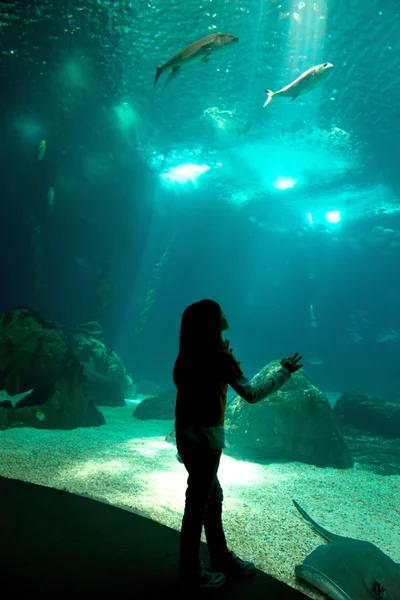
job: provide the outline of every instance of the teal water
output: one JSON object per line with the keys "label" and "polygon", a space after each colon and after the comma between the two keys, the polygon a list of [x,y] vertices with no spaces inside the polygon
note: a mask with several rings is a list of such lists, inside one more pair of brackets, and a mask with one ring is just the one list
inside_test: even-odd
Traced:
{"label": "teal water", "polygon": [[[268,431],[260,441],[265,460],[231,444],[221,462],[227,533],[236,549],[269,573],[304,591],[293,570],[318,543],[292,507],[292,496],[332,531],[373,541],[395,560],[399,561],[398,507],[400,463],[399,400],[400,337],[399,296],[400,221],[398,71],[400,9],[393,0],[308,0],[106,1],[59,0],[55,2],[3,2],[0,8],[1,90],[0,313],[0,411],[0,474],[82,493],[143,513],[179,529],[186,476],[173,445],[164,440],[173,428],[171,409],[163,420],[155,410],[145,422],[131,417],[141,398],[173,389],[171,374],[177,351],[181,313],[187,305],[201,298],[216,298],[230,319],[229,340],[249,379],[272,361],[301,351],[308,383],[324,393],[328,418],[336,424],[353,459],[345,469],[318,465],[319,451],[307,463],[300,451],[283,460],[271,455],[275,419],[267,409],[260,419]],[[40,332],[10,330],[5,310],[22,305],[35,310],[64,341],[91,384],[89,395],[105,424],[85,427],[73,392],[61,392],[70,420],[66,431],[48,408],[54,398],[54,351],[48,351]],[[185,65],[167,85],[165,72],[154,86],[156,70],[189,44],[216,32],[232,33],[240,40],[205,61]],[[276,95],[265,108],[266,90],[279,91],[311,67],[332,62],[332,74],[295,99]],[[296,416],[299,431],[308,431],[307,424],[327,425],[305,404]],[[36,393],[13,410],[6,398],[32,389]],[[101,329],[83,334],[82,323],[97,322]],[[234,526],[237,519],[247,522],[245,531]],[[347,399],[343,410],[338,403],[344,393]]]}

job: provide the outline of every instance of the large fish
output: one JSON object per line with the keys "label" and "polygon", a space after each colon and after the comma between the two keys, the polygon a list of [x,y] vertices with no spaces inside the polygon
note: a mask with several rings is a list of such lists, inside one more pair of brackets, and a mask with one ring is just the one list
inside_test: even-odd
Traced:
{"label": "large fish", "polygon": [[298,578],[306,582],[325,594],[332,600],[400,600],[400,564],[395,562],[372,543],[365,541],[337,535],[327,530],[314,521],[297,502],[293,500],[294,505],[303,517],[314,529],[318,533],[330,543],[319,546],[308,555],[301,565],[295,566],[295,573]]}
{"label": "large fish", "polygon": [[263,106],[267,106],[275,95],[279,95],[291,97],[293,102],[299,95],[305,94],[314,89],[314,87],[327,78],[332,72],[333,64],[327,62],[313,67],[306,71],[291,83],[275,93],[267,89],[264,90],[268,96]]}
{"label": "large fish", "polygon": [[154,83],[155,86],[159,78],[164,71],[170,70],[170,74],[166,83],[180,71],[181,67],[191,63],[200,61],[206,63],[213,53],[219,52],[228,48],[233,43],[239,41],[238,37],[232,34],[226,33],[214,33],[203,38],[189,45],[179,52],[161,67],[157,67]]}

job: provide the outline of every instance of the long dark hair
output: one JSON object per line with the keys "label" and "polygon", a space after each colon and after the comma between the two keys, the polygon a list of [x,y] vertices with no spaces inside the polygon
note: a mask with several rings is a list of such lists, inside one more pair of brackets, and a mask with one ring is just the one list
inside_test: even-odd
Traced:
{"label": "long dark hair", "polygon": [[223,313],[221,307],[215,300],[205,299],[192,304],[186,308],[182,316],[181,323],[180,334],[179,355],[186,356],[207,352],[212,352],[217,350],[223,346],[223,340],[221,334],[221,330]]}
{"label": "long dark hair", "polygon": [[181,321],[179,351],[174,368],[174,380],[176,384],[181,369],[190,369],[194,368],[200,358],[207,361],[207,357],[217,352],[223,348],[223,340],[221,332],[223,313],[221,307],[216,301],[208,299],[204,299],[188,306],[183,313]]}

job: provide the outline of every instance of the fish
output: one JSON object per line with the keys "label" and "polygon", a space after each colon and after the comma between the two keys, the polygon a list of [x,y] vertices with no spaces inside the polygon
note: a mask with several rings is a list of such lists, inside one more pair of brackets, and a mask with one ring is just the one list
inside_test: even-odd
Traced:
{"label": "fish", "polygon": [[392,329],[388,329],[379,333],[377,337],[377,341],[380,343],[383,343],[391,341],[396,341],[400,336],[400,335],[396,330]]}
{"label": "fish", "polygon": [[46,151],[46,141],[42,139],[37,149],[37,155],[36,153],[37,159],[37,160],[41,161]]}
{"label": "fish", "polygon": [[316,548],[304,561],[301,565],[296,565],[295,573],[298,578],[306,582],[333,600],[400,600],[400,565],[393,560],[372,543],[334,534],[319,525],[293,500],[295,507],[314,529],[318,533],[329,542]]}
{"label": "fish", "polygon": [[291,97],[293,102],[299,95],[305,94],[313,89],[317,85],[324,80],[332,73],[333,64],[328,62],[312,67],[306,71],[291,83],[275,93],[268,89],[263,90],[267,93],[267,99],[262,107],[266,107],[271,101],[274,96],[279,95]]}
{"label": "fish", "polygon": [[170,70],[170,74],[166,82],[166,84],[175,76],[179,73],[181,67],[191,63],[200,61],[204,63],[208,62],[212,54],[226,49],[234,43],[239,41],[238,37],[229,33],[214,33],[192,43],[180,51],[164,64],[160,67],[157,67],[154,82],[154,88],[159,78],[164,71]]}
{"label": "fish", "polygon": [[0,390],[0,402],[9,401],[15,409],[16,404],[21,400],[30,394],[33,390],[33,388],[29,390],[15,395],[10,395],[5,391],[7,390]]}
{"label": "fish", "polygon": [[48,204],[50,212],[53,212],[54,208],[55,195],[55,191],[53,187],[51,186],[48,191],[47,196],[48,200]]}
{"label": "fish", "polygon": [[307,362],[312,365],[318,366],[323,364],[324,361],[321,358],[317,356],[312,356]]}
{"label": "fish", "polygon": [[103,328],[101,324],[97,321],[90,321],[80,325],[79,329],[80,329],[92,335],[99,335],[103,333]]}
{"label": "fish", "polygon": [[236,139],[239,139],[242,134],[245,134],[249,132],[252,128],[253,124],[251,120],[247,120],[241,129],[237,127],[238,134],[238,138]]}

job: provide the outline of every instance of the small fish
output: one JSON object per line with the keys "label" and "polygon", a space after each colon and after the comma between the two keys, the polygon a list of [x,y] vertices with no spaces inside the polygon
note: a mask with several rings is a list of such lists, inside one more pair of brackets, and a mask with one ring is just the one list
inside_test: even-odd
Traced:
{"label": "small fish", "polygon": [[331,74],[333,66],[332,64],[327,62],[313,67],[306,71],[291,83],[275,93],[267,89],[264,90],[268,96],[263,106],[263,107],[267,106],[275,95],[280,95],[292,98],[292,102],[300,95],[306,94],[313,89],[318,84]]}
{"label": "small fish", "polygon": [[91,335],[99,335],[103,333],[103,328],[101,324],[99,322],[95,321],[90,321],[81,325],[80,325],[79,329],[83,330]]}
{"label": "small fish", "polygon": [[238,138],[236,139],[239,139],[242,134],[246,134],[247,133],[252,129],[252,125],[253,125],[251,120],[247,120],[243,126],[242,129],[237,128],[238,134]]}
{"label": "small fish", "polygon": [[41,411],[36,411],[35,415],[38,420],[40,421],[44,421],[45,419],[45,414]]}
{"label": "small fish", "polygon": [[322,365],[324,361],[321,358],[317,356],[312,356],[307,362],[312,365],[317,366]]}
{"label": "small fish", "polygon": [[157,68],[154,83],[155,86],[159,78],[164,71],[169,70],[170,74],[167,80],[166,84],[176,75],[178,74],[182,66],[199,61],[206,63],[213,53],[219,52],[228,48],[231,44],[239,41],[238,37],[232,34],[226,33],[214,33],[203,38],[189,45],[180,51],[162,66]]}
{"label": "small fish", "polygon": [[396,330],[392,329],[388,329],[379,333],[377,337],[377,341],[380,343],[383,343],[391,341],[396,341],[400,336],[400,335]]}
{"label": "small fish", "polygon": [[53,187],[51,186],[48,191],[47,196],[48,200],[48,204],[50,212],[53,212],[54,208],[55,196],[55,191]]}
{"label": "small fish", "polygon": [[10,395],[4,390],[0,390],[0,402],[9,401],[15,409],[16,404],[21,400],[30,394],[33,390],[34,389],[31,389],[27,391],[19,394],[14,395]]}
{"label": "small fish", "polygon": [[43,157],[46,151],[46,141],[42,139],[37,149],[37,160],[42,160]]}

